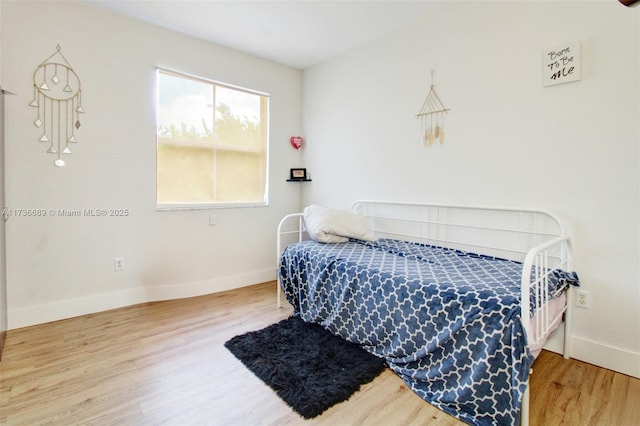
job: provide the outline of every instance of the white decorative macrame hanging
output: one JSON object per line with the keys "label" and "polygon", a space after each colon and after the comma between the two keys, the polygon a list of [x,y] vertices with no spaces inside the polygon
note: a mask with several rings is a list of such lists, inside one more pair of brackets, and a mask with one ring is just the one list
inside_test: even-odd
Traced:
{"label": "white decorative macrame hanging", "polygon": [[443,104],[435,90],[433,82],[433,70],[431,73],[431,83],[430,90],[419,112],[416,116],[420,121],[420,133],[421,141],[423,146],[429,145],[433,145],[434,141],[438,140],[441,145],[444,141],[445,134],[444,129],[444,121],[445,115],[450,109],[446,108]]}
{"label": "white decorative macrame hanging", "polygon": [[39,142],[50,143],[46,153],[56,154],[55,166],[62,167],[66,164],[61,155],[72,153],[69,144],[78,143],[74,133],[81,125],[79,118],[79,114],[84,112],[81,99],[82,93],[80,79],[62,53],[59,44],[55,52],[37,67],[33,75],[34,97],[29,106],[37,108],[37,116],[34,122],[35,127],[43,129]]}

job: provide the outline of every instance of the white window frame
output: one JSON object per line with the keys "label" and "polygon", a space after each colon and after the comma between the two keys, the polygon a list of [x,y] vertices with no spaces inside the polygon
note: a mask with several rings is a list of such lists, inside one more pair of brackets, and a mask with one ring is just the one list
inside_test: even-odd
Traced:
{"label": "white window frame", "polygon": [[[247,93],[261,97],[261,101],[265,103],[261,105],[261,115],[260,119],[265,143],[265,147],[264,194],[262,201],[239,202],[200,202],[178,203],[158,203],[158,172],[157,168],[158,154],[158,137],[157,122],[156,123],[156,157],[156,186],[155,184],[156,211],[196,210],[247,207],[267,207],[269,204],[269,165],[270,161],[269,157],[269,140],[270,95],[266,93],[255,90],[229,84],[178,71],[171,70],[166,68],[157,67],[155,75],[156,77],[156,108],[155,112],[157,121],[159,96],[159,74],[162,73],[177,77],[190,79],[217,86]],[[213,109],[215,112],[215,105]]]}

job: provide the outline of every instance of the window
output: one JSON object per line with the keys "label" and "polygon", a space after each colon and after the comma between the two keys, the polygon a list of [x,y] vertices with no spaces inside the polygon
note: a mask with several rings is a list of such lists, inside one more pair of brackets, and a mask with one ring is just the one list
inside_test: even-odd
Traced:
{"label": "window", "polygon": [[167,208],[251,205],[267,205],[268,125],[268,95],[164,70],[157,70],[157,200],[158,208]]}

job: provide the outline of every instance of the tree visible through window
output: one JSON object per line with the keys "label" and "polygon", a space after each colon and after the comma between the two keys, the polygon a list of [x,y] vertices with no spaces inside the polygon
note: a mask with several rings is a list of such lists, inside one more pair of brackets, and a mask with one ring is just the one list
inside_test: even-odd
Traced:
{"label": "tree visible through window", "polygon": [[158,69],[157,78],[157,202],[159,207],[178,207],[236,204],[263,205],[267,204],[267,179],[268,95]]}

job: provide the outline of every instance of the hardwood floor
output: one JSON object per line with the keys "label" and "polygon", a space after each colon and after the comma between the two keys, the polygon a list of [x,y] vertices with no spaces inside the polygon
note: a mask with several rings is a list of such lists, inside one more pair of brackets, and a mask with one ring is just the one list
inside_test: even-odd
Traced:
{"label": "hardwood floor", "polygon": [[[462,423],[426,403],[406,387],[400,379],[388,370],[345,402],[335,406],[317,418],[305,422],[224,348],[223,343],[235,335],[264,327],[290,315],[291,308],[278,309],[275,305],[275,283],[271,282],[237,290],[195,298],[144,304],[21,329],[8,331],[3,359],[0,363],[0,424],[17,425],[71,425],[82,424],[105,425],[266,425],[299,424],[326,425],[458,425]],[[535,364],[531,384],[532,390],[531,425],[637,425],[640,421],[640,380],[544,351]]]}

